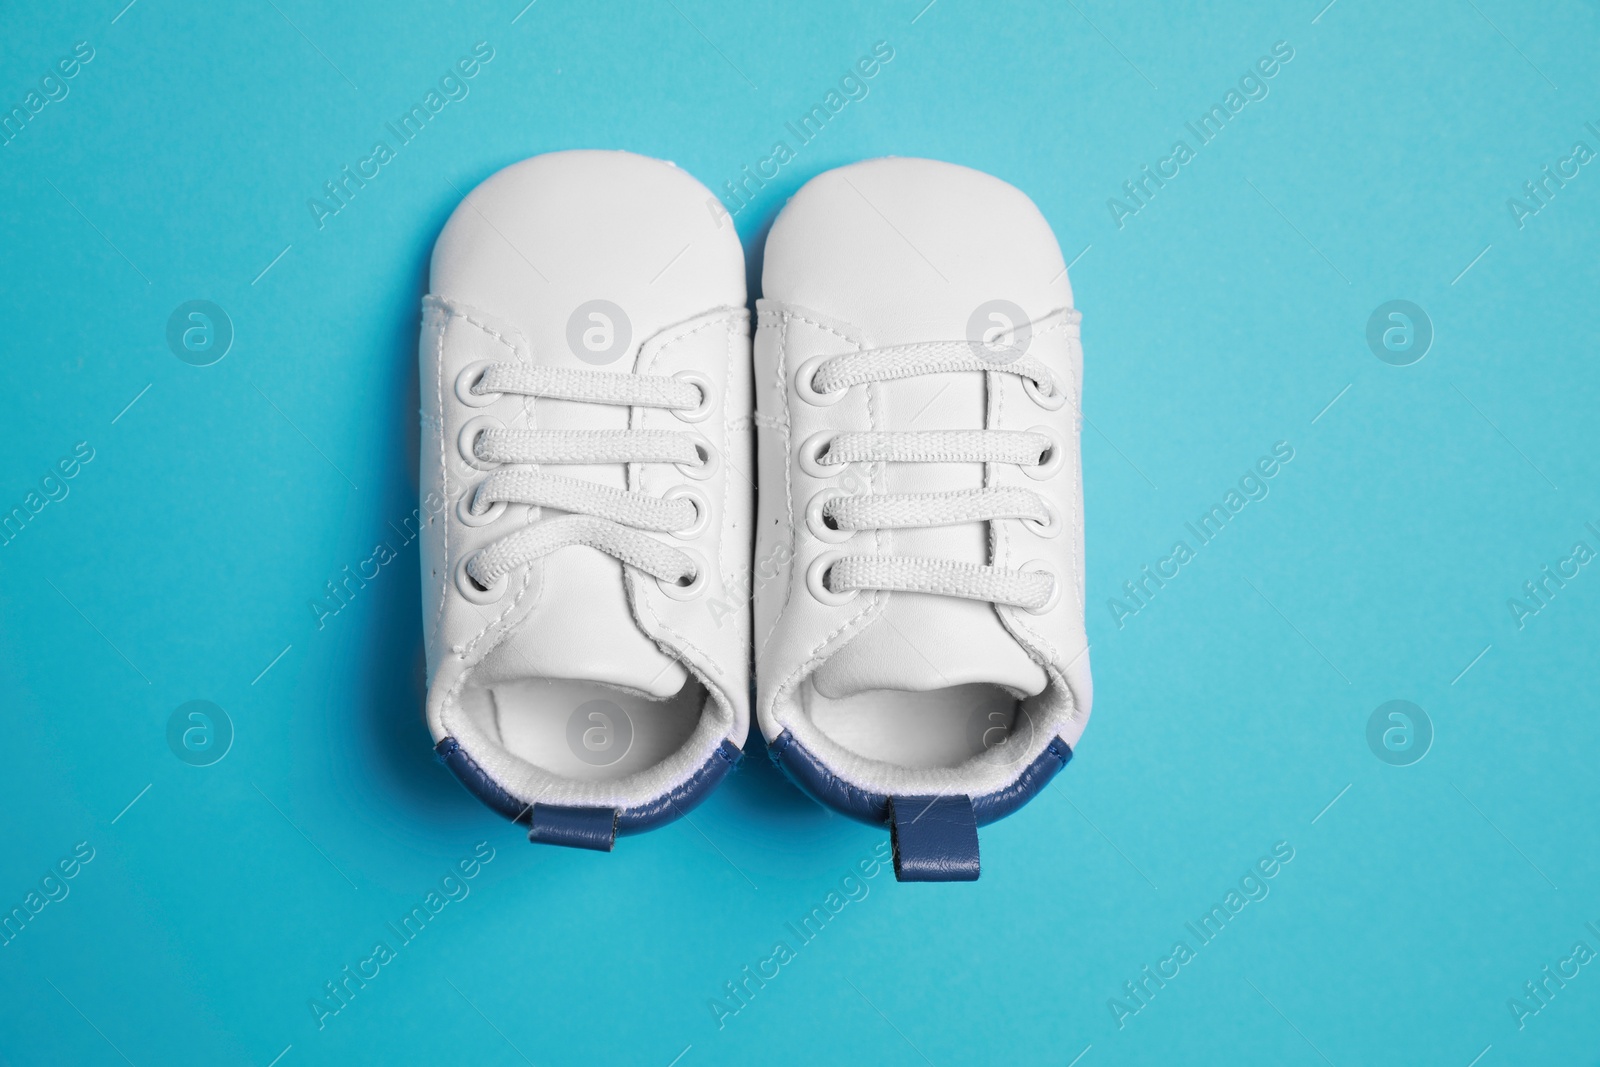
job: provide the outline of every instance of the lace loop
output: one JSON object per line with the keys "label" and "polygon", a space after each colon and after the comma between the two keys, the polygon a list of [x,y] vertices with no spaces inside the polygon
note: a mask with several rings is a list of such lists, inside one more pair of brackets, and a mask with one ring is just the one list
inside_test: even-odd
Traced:
{"label": "lace loop", "polygon": [[862,462],[997,462],[1026,467],[1040,465],[1054,443],[1048,436],[1033,432],[978,430],[955,431],[877,431],[840,433],[832,438],[827,449],[816,460],[823,467]]}
{"label": "lace loop", "polygon": [[1018,519],[1046,523],[1050,520],[1051,510],[1036,493],[1020,488],[971,489],[948,493],[908,494],[875,494],[860,496],[836,496],[821,506],[821,514],[840,530],[924,528],[998,519]]}
{"label": "lace loop", "polygon": [[1027,609],[1041,608],[1051,600],[1055,582],[1048,573],[1016,571],[949,560],[896,556],[846,555],[837,560],[827,572],[825,583],[829,591],[838,594],[861,590],[876,590],[917,592],[984,601]]}
{"label": "lace loop", "polygon": [[580,402],[661,408],[689,411],[701,404],[701,390],[687,378],[625,374],[604,371],[490,362],[470,391],[476,395],[506,393]]}
{"label": "lace loop", "polygon": [[467,571],[483,586],[490,587],[521,565],[564,547],[583,545],[599,550],[664,581],[677,582],[696,577],[694,563],[685,553],[621,524],[585,515],[569,515],[539,522],[507,536],[478,551],[467,564]]}
{"label": "lace loop", "polygon": [[644,530],[659,532],[673,532],[690,528],[697,522],[698,510],[694,502],[687,498],[665,499],[642,493],[623,491],[579,480],[550,475],[524,469],[513,468],[493,471],[479,486],[473,495],[470,510],[473,515],[482,515],[498,503],[520,503],[589,515]]}
{"label": "lace loop", "polygon": [[811,388],[818,393],[829,394],[855,385],[939,373],[978,371],[1015,374],[1033,382],[1046,396],[1055,394],[1054,376],[1042,362],[1010,348],[993,349],[973,342],[947,341],[901,345],[829,357],[813,374]]}
{"label": "lace loop", "polygon": [[652,430],[536,430],[491,428],[481,431],[474,443],[474,455],[483,462],[499,464],[557,465],[566,464],[578,465],[635,462],[655,462],[702,466],[705,462],[692,437],[679,432]]}

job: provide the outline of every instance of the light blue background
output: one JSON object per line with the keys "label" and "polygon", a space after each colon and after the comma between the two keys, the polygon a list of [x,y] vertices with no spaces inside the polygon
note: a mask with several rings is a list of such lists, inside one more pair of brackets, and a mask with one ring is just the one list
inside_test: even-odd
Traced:
{"label": "light blue background", "polygon": [[[10,910],[81,840],[96,856],[0,954],[0,1061],[11,1064],[226,1063],[979,1063],[1567,1064],[1600,1056],[1600,965],[1588,965],[1520,1030],[1507,1002],[1600,923],[1595,655],[1600,574],[1591,563],[1519,630],[1506,601],[1600,526],[1597,329],[1600,164],[1590,164],[1520,229],[1506,202],[1600,124],[1599,16],[1592,4],[1463,0],[1125,5],[1099,0],[1030,5],[673,0],[319,4],[99,0],[8,9],[0,39],[0,104],[14,106],[81,39],[96,56],[0,155],[5,341],[0,512],[18,505],[80,440],[95,457],[0,553],[0,676],[8,731],[0,905]],[[709,1005],[886,836],[814,806],[781,778],[754,737],[745,765],[691,818],[600,855],[528,846],[434,763],[422,717],[422,645],[414,544],[319,632],[309,603],[415,508],[418,308],[431,243],[461,194],[505,164],[555,148],[616,147],[672,159],[714,188],[755,162],[879,40],[895,57],[737,220],[757,278],[762,237],[788,194],[824,168],[883,154],[931,156],[990,170],[1033,196],[1071,258],[1086,351],[1084,458],[1096,714],[1068,771],[1020,813],[983,831],[983,880],[971,886],[897,885],[883,873],[720,1029]],[[1296,456],[1210,546],[1119,630],[1106,603],[1280,440]],[[480,40],[496,58],[320,231],[305,203]],[[1280,40],[1295,58],[1120,231],[1106,204]],[[1296,851],[1269,887],[1120,1029],[1107,1005],[1280,840]],[[320,1031],[308,1005],[483,840],[495,860]],[[224,707],[237,735],[225,760],[201,769],[175,759],[164,732],[174,708],[195,698]],[[225,307],[237,333],[226,359],[197,369],[167,350],[166,318],[191,298]],[[1367,349],[1367,317],[1391,298],[1425,307],[1437,336],[1422,362],[1394,368]],[[1367,718],[1392,698],[1425,708],[1437,737],[1421,763],[1391,767],[1368,750]]]}

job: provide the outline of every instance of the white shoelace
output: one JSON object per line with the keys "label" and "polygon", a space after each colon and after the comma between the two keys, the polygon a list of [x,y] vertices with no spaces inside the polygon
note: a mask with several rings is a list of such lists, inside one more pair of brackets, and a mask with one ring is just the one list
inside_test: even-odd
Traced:
{"label": "white shoelace", "polygon": [[[472,580],[487,591],[516,568],[564,547],[585,544],[670,584],[690,585],[698,578],[692,557],[641,532],[673,532],[690,528],[699,520],[698,507],[690,498],[661,498],[527,469],[547,465],[647,462],[702,467],[713,459],[689,433],[657,430],[539,430],[484,428],[471,443],[472,454],[483,463],[510,465],[494,470],[477,486],[467,510],[480,517],[500,502],[546,507],[572,513],[526,526],[482,548],[465,565]],[[704,402],[700,387],[681,378],[498,363],[491,363],[470,390],[476,396],[504,393],[590,403],[692,411]]]}
{"label": "white shoelace", "polygon": [[[929,593],[1038,610],[1052,602],[1056,577],[1040,571],[1014,570],[934,558],[845,554],[836,559],[821,578],[829,593],[875,590]],[[1026,489],[1005,487],[918,494],[873,494],[832,497],[822,508],[822,518],[836,530],[926,528],[1000,519],[1022,519],[1043,525],[1058,520],[1041,495]],[[843,432],[832,437],[814,461],[824,467],[860,462],[963,462],[1006,463],[1034,469],[1061,459],[1051,454],[1060,444],[1041,433],[992,430]],[[810,387],[824,396],[855,385],[938,373],[978,371],[1019,375],[1047,400],[1059,396],[1053,375],[1040,361],[1017,354],[1006,360],[1007,350],[961,342],[923,342],[840,355],[823,361],[814,372]]]}

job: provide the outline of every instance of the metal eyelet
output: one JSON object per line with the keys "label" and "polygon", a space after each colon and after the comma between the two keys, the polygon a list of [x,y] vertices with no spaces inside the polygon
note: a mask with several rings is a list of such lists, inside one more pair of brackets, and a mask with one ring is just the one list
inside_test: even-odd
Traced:
{"label": "metal eyelet", "polygon": [[1023,572],[1036,572],[1048,574],[1052,581],[1051,592],[1046,602],[1041,606],[1034,608],[1022,608],[1029,613],[1036,615],[1046,614],[1053,610],[1060,601],[1061,581],[1053,565],[1044,560],[1037,559],[1027,562],[1019,569]]}
{"label": "metal eyelet", "polygon": [[1053,411],[1059,410],[1067,404],[1068,396],[1066,391],[1060,387],[1060,383],[1052,380],[1051,384],[1054,391],[1047,393],[1043,392],[1033,378],[1023,377],[1023,390],[1035,404],[1044,410]]}
{"label": "metal eyelet", "polygon": [[822,363],[836,357],[825,355],[810,358],[800,365],[793,376],[793,382],[795,390],[802,400],[814,406],[830,406],[842,400],[849,390],[848,386],[828,393],[823,393],[815,390],[814,379]]}
{"label": "metal eyelet", "polygon": [[828,450],[834,435],[831,431],[820,431],[813,434],[802,443],[797,456],[799,465],[806,474],[819,479],[832,478],[843,471],[842,465],[823,465],[819,460]]}
{"label": "metal eyelet", "polygon": [[456,509],[456,517],[463,525],[476,528],[490,525],[499,519],[506,511],[509,502],[502,500],[494,501],[482,514],[475,514],[472,510],[472,505],[482,484],[482,483],[465,491],[458,499]]}
{"label": "metal eyelet", "polygon": [[835,544],[843,543],[851,539],[857,531],[827,526],[823,509],[831,500],[848,496],[838,488],[825,488],[814,495],[809,502],[806,512],[806,520],[808,531],[818,540],[826,543]]}
{"label": "metal eyelet", "polygon": [[1060,510],[1050,501],[1040,497],[1040,501],[1046,510],[1048,517],[1044,522],[1031,518],[1025,518],[1021,520],[1026,527],[1037,536],[1043,538],[1053,538],[1059,535],[1064,525]]}
{"label": "metal eyelet", "polygon": [[469,602],[479,605],[486,605],[498,601],[504,593],[509,583],[509,575],[503,575],[489,587],[482,586],[469,572],[468,565],[475,554],[461,556],[455,571],[455,583],[459,593]]}
{"label": "metal eyelet", "polygon": [[1039,481],[1054,477],[1061,469],[1065,460],[1065,451],[1061,441],[1053,429],[1042,426],[1029,427],[1027,432],[1039,434],[1048,437],[1051,443],[1040,464],[1021,467],[1023,472],[1029,477]]}
{"label": "metal eyelet", "polygon": [[704,557],[699,553],[692,550],[680,550],[691,559],[695,568],[693,577],[685,584],[667,581],[658,577],[656,580],[659,587],[669,598],[680,601],[688,601],[696,599],[704,593],[709,583],[709,568]]}
{"label": "metal eyelet", "polygon": [[851,590],[844,592],[835,592],[827,587],[826,577],[831,568],[846,554],[836,551],[821,553],[808,567],[806,575],[806,582],[808,590],[814,599],[827,606],[840,606],[853,600],[858,594],[860,590]]}
{"label": "metal eyelet", "polygon": [[457,438],[458,452],[463,461],[475,469],[487,471],[495,469],[498,465],[481,459],[475,454],[475,447],[478,436],[487,429],[506,429],[500,420],[488,415],[478,415],[468,420],[462,427]]}
{"label": "metal eyelet", "polygon": [[701,401],[695,408],[687,410],[671,409],[674,415],[680,420],[691,423],[703,421],[710,415],[714,403],[712,382],[708,376],[696,370],[683,370],[674,373],[671,377],[693,384],[701,394]]}
{"label": "metal eyelet", "polygon": [[705,494],[697,488],[687,485],[680,485],[664,493],[662,498],[668,500],[686,498],[690,500],[696,511],[695,521],[687,528],[670,531],[675,538],[689,540],[699,537],[708,528],[710,517],[710,503]]}
{"label": "metal eyelet", "polygon": [[495,364],[489,360],[480,360],[471,363],[464,367],[455,379],[454,391],[457,398],[464,405],[475,408],[487,407],[497,402],[505,395],[501,392],[479,393],[472,392],[472,387],[477,384],[487,370]]}
{"label": "metal eyelet", "polygon": [[720,455],[708,439],[698,434],[689,435],[701,460],[699,465],[674,464],[680,472],[692,479],[701,481],[710,479],[720,470],[721,460]]}

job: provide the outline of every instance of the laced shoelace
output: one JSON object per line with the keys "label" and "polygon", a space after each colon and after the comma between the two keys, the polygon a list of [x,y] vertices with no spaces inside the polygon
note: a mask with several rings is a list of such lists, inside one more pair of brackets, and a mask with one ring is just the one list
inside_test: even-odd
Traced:
{"label": "laced shoelace", "polygon": [[[1062,446],[1052,433],[1041,428],[1024,432],[999,430],[823,432],[804,443],[800,462],[821,472],[851,463],[971,462],[1015,464],[1037,478],[1051,477],[1063,462]],[[1040,570],[1015,570],[934,558],[834,553],[819,559],[823,569],[812,578],[830,595],[847,596],[863,590],[915,592],[979,600],[1040,612],[1054,602],[1056,576]],[[829,357],[802,372],[799,387],[812,389],[825,404],[851,386],[931,374],[964,371],[1007,373],[1021,377],[1030,394],[1052,408],[1065,403],[1051,372],[1041,362],[1008,348],[964,342],[922,342]],[[1040,494],[1018,487],[992,487],[935,493],[836,495],[825,498],[817,518],[834,531],[937,527],[1000,519],[1022,519],[1044,529],[1061,519]]]}
{"label": "laced shoelace", "polygon": [[[496,540],[473,554],[464,565],[468,576],[484,593],[491,593],[516,568],[564,547],[585,544],[673,586],[688,587],[700,581],[694,558],[646,534],[688,531],[703,519],[699,505],[688,495],[657,497],[528,469],[543,466],[638,462],[677,464],[693,477],[704,477],[716,456],[709,443],[687,432],[655,430],[532,430],[507,428],[481,415],[465,425],[463,446],[480,464],[496,466],[477,487],[466,507],[468,517],[485,525],[496,509],[514,503],[557,509],[571,514],[537,522]],[[591,403],[693,412],[709,402],[702,386],[684,377],[654,376],[490,362],[468,391],[475,397],[509,394]]]}

